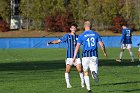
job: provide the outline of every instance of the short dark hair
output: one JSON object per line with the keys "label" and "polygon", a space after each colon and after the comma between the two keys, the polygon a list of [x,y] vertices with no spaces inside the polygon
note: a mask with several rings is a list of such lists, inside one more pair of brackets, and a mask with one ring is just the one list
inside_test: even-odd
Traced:
{"label": "short dark hair", "polygon": [[121,26],[128,26],[127,23],[122,23]]}
{"label": "short dark hair", "polygon": [[75,23],[73,23],[69,26],[72,27],[70,26],[75,26],[77,29],[78,25]]}

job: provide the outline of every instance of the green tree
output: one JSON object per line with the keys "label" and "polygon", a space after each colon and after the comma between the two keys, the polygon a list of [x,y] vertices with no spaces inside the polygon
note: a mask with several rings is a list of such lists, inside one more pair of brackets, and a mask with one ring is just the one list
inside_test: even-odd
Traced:
{"label": "green tree", "polygon": [[[32,29],[32,28],[35,29],[39,30],[42,29],[44,19],[48,16],[55,16],[57,12],[58,13],[62,15],[62,16],[66,14],[67,11],[71,12],[73,14],[74,18],[82,29],[83,23],[83,21],[87,19],[93,21],[94,28],[98,30],[102,30],[106,29],[111,26],[112,26],[112,20],[116,14],[120,14],[121,15],[126,19],[134,23],[139,24],[140,22],[140,21],[136,19],[140,18],[139,8],[140,4],[138,4],[139,2],[139,0],[66,0],[68,1],[66,5],[66,3],[65,0],[21,0],[20,7],[21,15],[25,20],[26,18],[27,28]],[[2,0],[4,4],[5,1],[6,0]],[[1,7],[0,11],[1,13],[1,9],[2,9]],[[0,4],[2,4],[1,2]]]}
{"label": "green tree", "polygon": [[[63,0],[40,0],[42,1],[38,0],[21,0],[20,8],[22,17],[26,18],[27,19],[28,27],[29,29],[33,29],[31,28],[39,30],[42,29],[44,19],[46,16],[51,15],[53,16],[55,13],[59,11],[60,12],[61,12],[65,11],[64,4]],[[29,23],[31,23],[30,25],[29,27]],[[32,24],[31,22],[32,20]]]}
{"label": "green tree", "polygon": [[10,13],[10,1],[8,0],[0,0],[0,16],[9,23]]}
{"label": "green tree", "polygon": [[139,14],[139,11],[138,13],[139,9],[137,9],[139,6],[139,0],[124,0],[124,5],[120,10],[120,14],[122,14],[122,15],[125,19],[131,28],[135,28],[133,26],[135,23],[136,27],[137,28],[138,28],[139,20],[138,21],[139,17],[138,18]]}

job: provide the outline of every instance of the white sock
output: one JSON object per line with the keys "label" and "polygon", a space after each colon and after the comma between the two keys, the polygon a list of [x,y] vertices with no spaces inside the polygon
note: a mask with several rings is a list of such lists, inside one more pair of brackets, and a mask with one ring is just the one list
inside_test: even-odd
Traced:
{"label": "white sock", "polygon": [[140,62],[140,57],[139,60]]}
{"label": "white sock", "polygon": [[91,90],[90,87],[90,85],[89,76],[84,76],[85,82],[87,89],[87,90]]}
{"label": "white sock", "polygon": [[129,52],[131,57],[132,61],[134,61],[134,56],[132,52]]}
{"label": "white sock", "polygon": [[65,78],[67,86],[68,85],[70,85],[69,74],[70,73],[65,73]]}
{"label": "white sock", "polygon": [[120,58],[121,60],[123,56],[123,52],[120,52]]}
{"label": "white sock", "polygon": [[81,83],[84,84],[84,77],[83,73],[79,73],[79,75],[81,79]]}

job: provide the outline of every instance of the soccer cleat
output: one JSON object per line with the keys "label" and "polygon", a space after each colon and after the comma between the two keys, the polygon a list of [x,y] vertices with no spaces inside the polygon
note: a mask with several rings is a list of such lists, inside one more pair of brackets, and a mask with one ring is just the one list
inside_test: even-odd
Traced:
{"label": "soccer cleat", "polygon": [[92,75],[93,77],[97,84],[99,81],[98,76],[95,72],[94,70],[92,73]]}
{"label": "soccer cleat", "polygon": [[132,64],[134,61],[135,60],[131,60]]}
{"label": "soccer cleat", "polygon": [[116,59],[117,62],[122,62],[122,60],[120,59]]}
{"label": "soccer cleat", "polygon": [[88,90],[88,93],[92,93],[92,91],[90,90]]}
{"label": "soccer cleat", "polygon": [[69,84],[68,86],[67,84],[67,88],[71,88],[73,87]]}

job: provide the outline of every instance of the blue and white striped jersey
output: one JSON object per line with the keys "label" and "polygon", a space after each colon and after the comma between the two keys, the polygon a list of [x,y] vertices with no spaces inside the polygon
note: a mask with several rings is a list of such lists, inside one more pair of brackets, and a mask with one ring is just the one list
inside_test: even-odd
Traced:
{"label": "blue and white striped jersey", "polygon": [[[73,58],[75,49],[77,42],[78,39],[78,35],[74,34],[76,35],[67,34],[65,35],[64,36],[60,38],[61,42],[66,42],[67,44],[67,52],[66,55],[67,53],[66,57],[69,58]],[[76,58],[80,58],[80,52],[78,52]]]}
{"label": "blue and white striped jersey", "polygon": [[98,57],[98,46],[97,45],[99,41],[103,41],[102,40],[100,36],[97,32],[95,32],[92,30],[88,30],[84,32],[79,36],[77,44],[78,43],[80,43],[82,45],[83,43],[82,57],[92,57],[93,56]]}
{"label": "blue and white striped jersey", "polygon": [[132,44],[132,40],[131,39],[132,35],[132,31],[128,28],[126,28],[122,30],[122,34],[121,43],[126,44]]}

